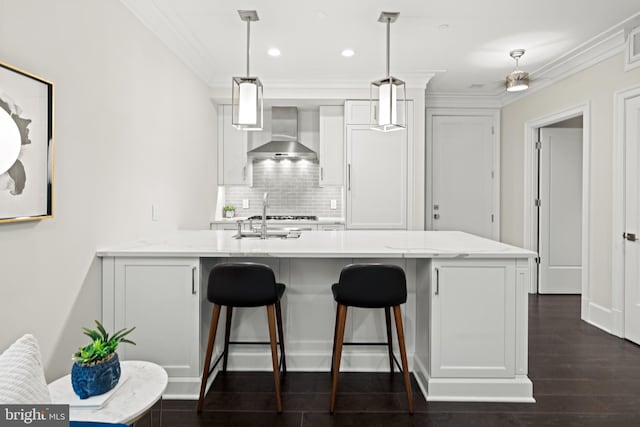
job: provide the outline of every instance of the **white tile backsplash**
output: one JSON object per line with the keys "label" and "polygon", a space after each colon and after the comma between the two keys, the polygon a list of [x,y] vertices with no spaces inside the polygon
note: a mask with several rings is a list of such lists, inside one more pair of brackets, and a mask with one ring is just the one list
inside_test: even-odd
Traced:
{"label": "white tile backsplash", "polygon": [[[243,216],[258,215],[262,213],[262,201],[264,192],[269,192],[269,200],[268,215],[315,215],[321,217],[343,217],[342,194],[342,187],[319,187],[319,167],[318,163],[302,160],[256,160],[253,164],[253,186],[225,186],[225,204],[236,206],[236,216]],[[249,209],[242,209],[242,199],[249,199]],[[337,209],[331,209],[331,200],[337,200]]]}

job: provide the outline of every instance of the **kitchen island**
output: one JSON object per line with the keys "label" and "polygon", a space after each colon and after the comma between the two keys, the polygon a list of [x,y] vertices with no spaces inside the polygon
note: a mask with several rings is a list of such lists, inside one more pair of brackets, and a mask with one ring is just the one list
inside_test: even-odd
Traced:
{"label": "kitchen island", "polygon": [[[107,328],[136,327],[136,346],[126,346],[119,350],[121,358],[150,360],[163,366],[169,374],[169,384],[165,397],[193,399],[197,396],[212,306],[206,299],[207,278],[211,269],[217,263],[235,261],[262,262],[272,267],[278,280],[288,285],[282,301],[287,368],[294,371],[330,371],[335,309],[330,287],[338,280],[341,269],[350,263],[377,262],[394,264],[404,268],[407,277],[408,301],[402,306],[409,364],[427,400],[533,402],[532,384],[527,375],[527,293],[529,277],[529,258],[535,256],[534,252],[460,232],[351,230],[347,231],[305,232],[298,239],[233,239],[234,231],[181,231],[162,238],[99,249],[103,267],[103,320]],[[345,342],[382,342],[386,340],[384,310],[361,310],[349,309]],[[341,369],[355,371],[389,371],[386,346],[351,346],[344,349]],[[268,336],[265,309],[234,309],[232,341],[266,341]],[[272,370],[269,346],[234,345],[230,349],[229,370]],[[220,323],[214,355],[221,353],[224,322]]]}

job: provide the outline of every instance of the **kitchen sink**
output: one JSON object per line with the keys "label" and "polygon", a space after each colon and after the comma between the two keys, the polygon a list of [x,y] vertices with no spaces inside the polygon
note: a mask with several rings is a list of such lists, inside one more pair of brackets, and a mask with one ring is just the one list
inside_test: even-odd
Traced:
{"label": "kitchen sink", "polygon": [[[295,238],[299,238],[301,234],[301,230],[297,228],[279,228],[277,229],[267,229],[266,234],[266,238],[279,238],[284,239]],[[233,236],[236,240],[237,239],[249,238],[260,239],[263,233],[259,230],[243,230]]]}

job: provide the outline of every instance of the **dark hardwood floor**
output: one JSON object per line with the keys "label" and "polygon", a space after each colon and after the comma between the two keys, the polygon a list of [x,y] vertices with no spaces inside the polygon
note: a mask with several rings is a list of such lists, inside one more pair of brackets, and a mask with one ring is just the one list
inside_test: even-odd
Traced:
{"label": "dark hardwood floor", "polygon": [[[197,416],[194,401],[163,401],[163,425],[172,427],[219,426],[289,426],[296,427],[337,426],[361,427],[390,426],[600,426],[613,427],[640,426],[640,346],[612,336],[580,320],[580,296],[530,296],[529,315],[529,375],[534,385],[535,404],[426,402],[414,380],[415,416],[408,415],[401,374],[369,373],[341,373],[336,413],[332,416],[328,413],[329,397],[331,385],[329,373],[288,372],[282,386],[284,414],[276,415],[271,372],[234,372],[218,376],[207,396],[203,413]],[[137,425],[148,426],[151,420],[147,417]],[[156,409],[153,414],[155,425],[159,415]]]}

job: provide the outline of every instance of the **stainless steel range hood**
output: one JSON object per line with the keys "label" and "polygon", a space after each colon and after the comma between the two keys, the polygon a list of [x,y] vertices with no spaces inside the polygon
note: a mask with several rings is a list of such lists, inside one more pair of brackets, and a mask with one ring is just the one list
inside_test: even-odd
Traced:
{"label": "stainless steel range hood", "polygon": [[272,141],[271,141],[248,152],[248,158],[253,159],[298,159],[317,160],[317,154],[312,150],[298,142],[298,112],[296,107],[272,107]]}

